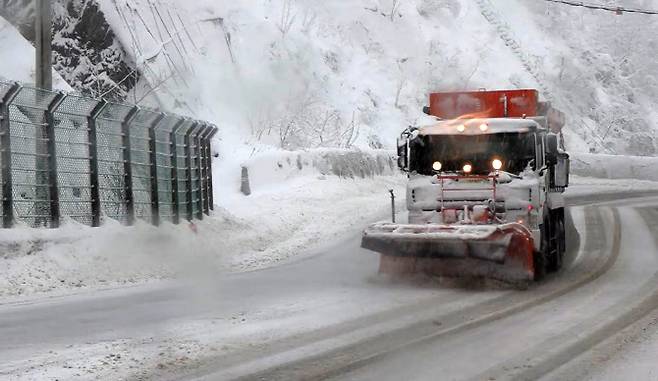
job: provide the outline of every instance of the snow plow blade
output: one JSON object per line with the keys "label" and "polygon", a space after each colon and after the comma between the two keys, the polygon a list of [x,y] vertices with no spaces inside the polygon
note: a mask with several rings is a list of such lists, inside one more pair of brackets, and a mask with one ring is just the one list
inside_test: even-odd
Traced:
{"label": "snow plow blade", "polygon": [[533,258],[534,248],[532,233],[521,224],[488,225],[407,225],[387,223],[373,224],[364,231],[361,247],[381,254],[379,272],[392,275],[407,275],[421,273],[434,276],[488,278],[510,283],[533,281],[535,275]]}

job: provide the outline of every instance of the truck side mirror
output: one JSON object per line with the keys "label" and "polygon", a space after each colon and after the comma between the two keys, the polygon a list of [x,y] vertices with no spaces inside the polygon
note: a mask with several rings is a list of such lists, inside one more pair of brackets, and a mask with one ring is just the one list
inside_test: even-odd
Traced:
{"label": "truck side mirror", "polygon": [[401,156],[398,156],[398,166],[400,170],[406,171],[406,158]]}
{"label": "truck side mirror", "polygon": [[431,110],[429,106],[424,106],[423,109],[423,113],[427,115],[431,115]]}
{"label": "truck side mirror", "polygon": [[398,163],[398,167],[402,170],[406,172],[408,171],[408,159],[407,155],[408,143],[408,138],[398,138],[397,143]]}
{"label": "truck side mirror", "polygon": [[569,186],[570,176],[570,158],[568,154],[564,153],[560,153],[558,156],[557,161],[555,168],[555,178],[554,182],[556,187],[563,190]]}
{"label": "truck side mirror", "polygon": [[548,133],[545,138],[546,163],[550,166],[554,165],[557,163],[559,151],[558,148],[558,139],[557,135]]}

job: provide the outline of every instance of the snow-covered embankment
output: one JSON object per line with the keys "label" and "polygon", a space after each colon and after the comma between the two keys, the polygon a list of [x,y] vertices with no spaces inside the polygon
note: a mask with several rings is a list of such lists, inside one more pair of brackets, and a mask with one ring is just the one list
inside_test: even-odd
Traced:
{"label": "snow-covered embankment", "polygon": [[216,178],[215,182],[228,182],[236,186],[227,188],[215,199],[216,207],[212,216],[196,223],[198,235],[184,224],[177,226],[166,224],[157,229],[143,222],[133,227],[125,227],[110,219],[100,228],[89,228],[68,220],[59,230],[44,230],[21,228],[0,231],[0,297],[25,297],[40,293],[68,293],[82,289],[115,287],[183,276],[219,276],[223,272],[252,270],[269,266],[315,250],[357,233],[371,221],[388,217],[390,205],[388,190],[395,189],[403,202],[404,177],[396,172],[389,151],[360,151],[315,150],[299,152],[276,151],[253,159],[244,164],[253,170],[253,188],[250,197],[239,193],[239,179]]}

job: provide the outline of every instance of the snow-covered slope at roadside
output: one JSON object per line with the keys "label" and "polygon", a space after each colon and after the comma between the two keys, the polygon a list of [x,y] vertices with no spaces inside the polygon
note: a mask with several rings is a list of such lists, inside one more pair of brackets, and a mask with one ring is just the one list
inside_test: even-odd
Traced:
{"label": "snow-covered slope at roadside", "polygon": [[28,298],[36,294],[72,293],[81,290],[124,286],[165,279],[208,276],[213,279],[225,272],[251,270],[266,267],[301,256],[357,233],[373,220],[388,218],[390,211],[388,189],[395,189],[398,195],[403,195],[404,178],[400,176],[384,176],[368,179],[343,179],[333,176],[322,177],[309,175],[300,177],[277,189],[256,189],[250,198],[237,196],[230,198],[231,210],[217,209],[213,216],[196,222],[197,235],[187,224],[177,225],[165,224],[158,228],[142,223],[132,227],[124,227],[113,221],[106,221],[102,228],[91,228],[69,221],[62,228],[54,230],[22,228],[0,230],[0,299],[11,297]]}
{"label": "snow-covered slope at roadside", "polygon": [[[122,82],[134,68],[139,78],[138,85],[120,93],[129,100],[216,121],[224,129],[221,149],[237,163],[257,151],[273,146],[291,149],[325,146],[390,146],[398,132],[408,124],[423,123],[421,111],[428,91],[471,88],[534,87],[568,113],[570,123],[566,141],[571,151],[617,154],[654,155],[658,148],[656,143],[658,83],[654,74],[658,68],[650,53],[658,46],[658,22],[654,16],[625,13],[620,17],[613,13],[566,6],[542,1],[504,0],[360,0],[356,1],[274,0],[189,1],[173,0],[55,0],[57,30],[67,32],[56,36],[57,67],[86,92],[96,83]],[[0,12],[29,36],[30,8],[10,0]],[[653,4],[646,0],[624,0],[623,6],[650,8]],[[111,42],[94,33],[94,22],[102,29],[107,20]],[[2,40],[3,51],[12,50],[15,42]],[[5,77],[30,78],[4,69]],[[103,50],[109,44],[115,48]]]}
{"label": "snow-covered slope at roadside", "polygon": [[[185,224],[177,226],[166,224],[159,228],[143,224],[128,228],[110,220],[102,228],[90,228],[71,222],[56,230],[22,229],[0,230],[0,299],[30,299],[45,293],[49,295],[132,285],[166,279],[191,277],[196,280],[217,277],[226,272],[245,271],[268,267],[299,258],[359,233],[369,223],[390,218],[389,188],[396,190],[398,211],[404,209],[404,177],[387,176],[358,180],[306,175],[271,189],[255,189],[251,197],[231,196],[226,200],[232,210],[218,209],[213,216],[196,223],[197,235]],[[658,191],[658,182],[634,180],[617,180],[574,177],[567,195],[574,196],[627,192]]]}
{"label": "snow-covered slope at roadside", "polygon": [[[536,71],[544,74],[544,81],[553,93],[553,98],[569,116],[572,130],[587,139],[589,149],[599,153],[640,155],[645,156],[656,155],[658,147],[656,136],[657,125],[656,120],[658,85],[655,74],[658,66],[652,56],[658,46],[658,21],[655,16],[626,13],[620,14],[554,4],[544,1],[512,1],[478,0],[493,3],[515,34]],[[615,5],[648,9],[657,8],[655,1],[639,0],[614,1]]]}
{"label": "snow-covered slope at roadside", "polygon": [[[429,91],[474,88],[535,87],[569,114],[568,148],[573,151],[651,155],[656,152],[654,110],[657,103],[649,96],[656,91],[651,69],[651,59],[632,51],[632,61],[621,47],[638,30],[649,45],[656,44],[656,24],[651,17],[627,14],[620,18],[611,13],[571,8],[547,3],[516,0],[418,0],[401,2],[392,0],[326,1],[298,0],[250,1],[100,0],[101,6],[123,43],[131,47],[139,68],[146,73],[142,85],[145,89],[158,87],[153,100],[175,109],[216,121],[222,128],[223,150],[229,157],[242,159],[263,147],[304,148],[320,146],[389,146],[403,127],[424,121],[421,110]],[[615,39],[605,33],[616,25],[619,36]]]}
{"label": "snow-covered slope at roadside", "polygon": [[[149,74],[144,79],[161,85],[157,100],[182,112],[195,112],[223,126],[224,150],[233,151],[236,142],[279,146],[285,148],[358,145],[375,147],[390,146],[401,129],[406,125],[418,123],[423,117],[421,111],[427,93],[433,89],[480,87],[537,86],[536,82],[508,50],[489,24],[484,23],[480,10],[474,3],[446,2],[404,2],[393,10],[385,1],[326,1],[206,1],[184,2],[158,0],[159,12],[173,14],[173,20],[161,19],[148,0],[117,1],[100,3],[126,46],[134,46],[138,56],[136,60]],[[164,36],[157,35],[158,27]]]}

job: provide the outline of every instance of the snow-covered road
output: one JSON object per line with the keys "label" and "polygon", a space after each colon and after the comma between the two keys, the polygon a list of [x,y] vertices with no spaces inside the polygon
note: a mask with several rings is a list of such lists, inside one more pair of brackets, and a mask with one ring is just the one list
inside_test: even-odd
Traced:
{"label": "snow-covered road", "polygon": [[[353,372],[339,375],[341,379],[400,379],[431,380],[440,375],[452,379],[489,380],[514,379],[533,380],[541,378],[563,380],[566,374],[555,375],[551,373],[605,338],[657,307],[658,253],[653,242],[653,232],[648,229],[658,218],[655,209],[644,218],[634,208],[624,207],[617,212],[604,209],[593,211],[603,216],[588,217],[588,226],[600,225],[588,231],[581,261],[594,258],[601,262],[612,261],[612,265],[605,273],[568,293],[488,324],[479,324],[460,334],[435,338],[378,359]],[[614,237],[620,225],[624,231],[620,237]]]}
{"label": "snow-covered road", "polygon": [[[656,249],[658,210],[658,198],[647,197],[618,202],[624,195],[610,194],[603,196],[580,196],[571,202],[598,206],[571,207],[576,233],[571,229],[572,261],[565,271],[526,291],[472,288],[423,280],[413,283],[396,283],[376,277],[377,257],[358,248],[358,236],[293,262],[263,270],[236,274],[206,274],[185,283],[165,283],[22,303],[0,305],[0,379],[225,379],[242,378],[291,379],[329,377],[346,379],[436,379],[437,375],[458,379],[516,378],[533,379],[542,376],[559,379],[578,370],[579,374],[595,378],[598,366],[620,367],[612,354],[609,365],[586,360],[591,347],[609,346],[614,334],[634,323],[638,324],[655,302],[658,256]],[[649,337],[643,347],[630,349],[638,352],[656,347]]]}

